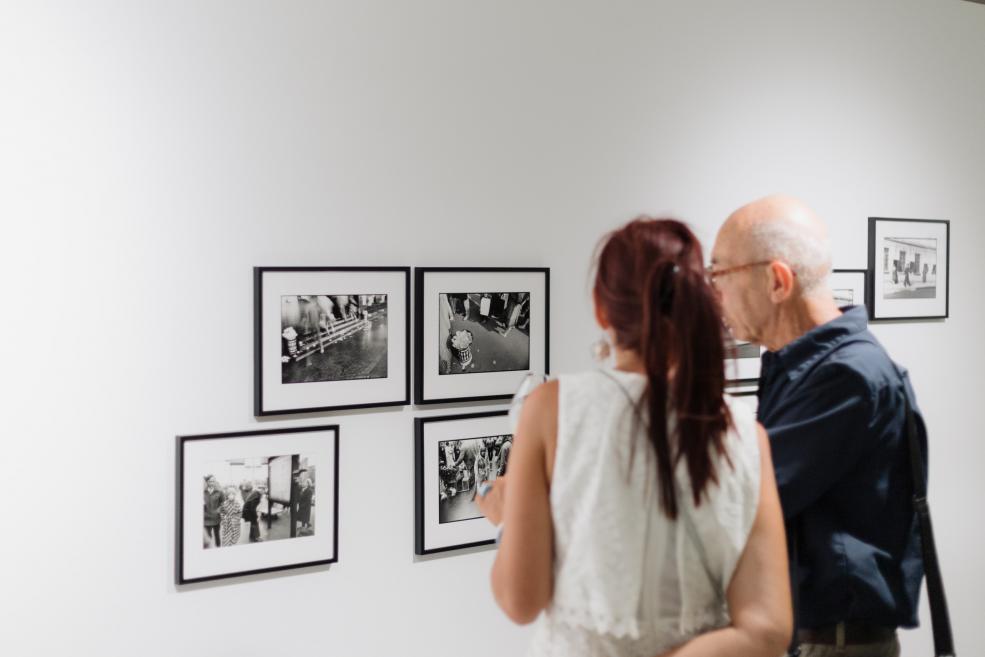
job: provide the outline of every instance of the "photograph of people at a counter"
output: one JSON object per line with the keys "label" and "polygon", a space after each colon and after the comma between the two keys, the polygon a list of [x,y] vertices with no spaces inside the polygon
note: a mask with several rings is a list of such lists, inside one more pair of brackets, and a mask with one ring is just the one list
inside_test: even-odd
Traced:
{"label": "photograph of people at a counter", "polygon": [[530,292],[463,292],[439,294],[439,327],[438,334],[439,374],[444,375],[528,370],[530,366]]}
{"label": "photograph of people at a counter", "polygon": [[322,294],[318,295],[285,295],[281,297],[281,361],[282,383],[298,383],[383,378],[387,378],[387,294]]}
{"label": "photograph of people at a counter", "polygon": [[204,476],[203,535],[203,549],[212,549],[315,535],[315,467],[306,456],[296,454],[218,461],[208,464],[208,474]]}

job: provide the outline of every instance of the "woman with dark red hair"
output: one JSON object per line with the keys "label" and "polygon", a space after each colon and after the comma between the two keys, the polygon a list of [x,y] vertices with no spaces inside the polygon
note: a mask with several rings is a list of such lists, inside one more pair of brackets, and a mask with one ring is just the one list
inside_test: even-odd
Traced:
{"label": "woman with dark red hair", "polygon": [[480,501],[482,512],[500,528],[500,544],[492,572],[492,591],[502,610],[517,623],[529,623],[544,611],[529,654],[577,656],[782,655],[791,634],[791,605],[782,519],[766,435],[749,408],[724,394],[724,334],[717,296],[706,280],[701,246],[692,232],[680,221],[640,218],[604,237],[598,251],[593,293],[596,319],[611,345],[613,367],[560,377],[536,388],[527,398],[520,413],[507,477],[499,478]]}

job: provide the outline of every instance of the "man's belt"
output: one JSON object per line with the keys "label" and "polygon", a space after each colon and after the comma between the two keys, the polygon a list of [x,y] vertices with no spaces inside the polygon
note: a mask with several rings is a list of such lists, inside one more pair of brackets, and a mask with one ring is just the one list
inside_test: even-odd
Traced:
{"label": "man's belt", "polygon": [[799,642],[805,644],[830,645],[857,645],[883,642],[893,639],[896,633],[896,628],[882,626],[863,623],[855,623],[848,622],[821,628],[803,629],[798,630]]}

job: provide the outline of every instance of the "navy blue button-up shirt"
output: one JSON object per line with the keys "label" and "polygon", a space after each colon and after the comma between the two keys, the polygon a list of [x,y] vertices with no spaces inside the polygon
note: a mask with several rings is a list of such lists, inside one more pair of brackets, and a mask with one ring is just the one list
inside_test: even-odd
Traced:
{"label": "navy blue button-up shirt", "polygon": [[822,628],[844,621],[895,627],[916,627],[920,585],[923,573],[917,522],[912,507],[912,486],[905,418],[905,394],[915,411],[923,452],[926,456],[926,431],[905,371],[898,369],[869,330],[864,307],[850,307],[839,317],[810,331],[779,350],[763,354],[759,391],[758,418],[768,432],[789,542],[796,541],[799,563],[796,573],[798,628]]}

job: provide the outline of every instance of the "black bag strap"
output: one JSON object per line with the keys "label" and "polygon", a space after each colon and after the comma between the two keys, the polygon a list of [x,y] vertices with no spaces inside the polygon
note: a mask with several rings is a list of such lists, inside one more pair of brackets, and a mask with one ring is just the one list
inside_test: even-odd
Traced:
{"label": "black bag strap", "polygon": [[[901,380],[905,405],[907,441],[913,486],[913,508],[918,521],[923,566],[926,579],[935,651],[936,657],[955,657],[955,653],[948,609],[933,532],[931,517],[927,496],[927,484],[923,466],[923,453],[920,445],[916,419],[909,397],[906,372],[895,367]],[[792,657],[801,654],[797,633],[797,615],[799,604],[799,557],[798,553],[799,533],[799,523],[795,523],[789,537],[793,544],[790,551],[794,621],[794,632],[787,654]]]}
{"label": "black bag strap", "polygon": [[926,481],[923,468],[923,458],[919,440],[916,420],[905,385],[904,375],[904,394],[906,413],[906,424],[913,485],[913,506],[919,525],[921,547],[924,571],[926,579],[936,657],[951,657],[955,655],[953,640],[946,598],[933,533],[930,511],[927,499]]}
{"label": "black bag strap", "polygon": [[799,555],[800,525],[799,518],[791,520],[792,526],[788,536],[790,543],[788,555],[790,561],[791,585],[791,598],[793,617],[793,630],[791,640],[787,650],[787,657],[799,657],[801,650],[798,634],[799,627],[798,622],[799,602]]}
{"label": "black bag strap", "polygon": [[936,657],[954,657],[955,653],[948,609],[933,532],[931,517],[927,496],[927,484],[923,466],[924,460],[919,438],[916,416],[910,398],[907,372],[894,363],[894,368],[900,378],[905,407],[907,440],[913,487],[913,508],[918,521],[923,566],[926,579]]}

